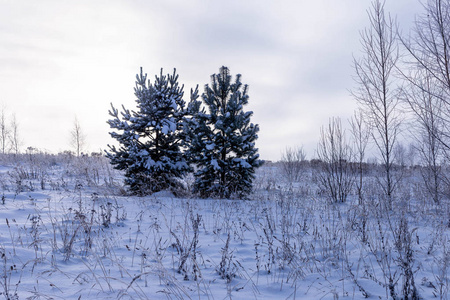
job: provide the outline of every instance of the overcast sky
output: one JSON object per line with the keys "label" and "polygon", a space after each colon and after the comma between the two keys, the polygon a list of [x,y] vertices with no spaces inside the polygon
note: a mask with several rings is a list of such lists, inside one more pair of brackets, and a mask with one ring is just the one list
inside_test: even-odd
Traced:
{"label": "overcast sky", "polygon": [[[349,92],[353,85],[352,57],[360,55],[359,33],[368,23],[366,11],[370,6],[370,0],[294,0],[290,1],[234,0],[155,1],[149,0],[108,1],[86,0],[69,1],[49,0],[0,0],[0,101],[8,115],[16,113],[24,149],[29,146],[53,152],[70,149],[70,133],[76,115],[85,134],[90,151],[98,151],[111,142],[107,120],[111,102],[118,108],[123,104],[132,110],[135,106],[133,90],[136,75],[141,65],[152,80],[162,67],[165,73],[171,73],[176,67],[180,82],[185,84],[185,96],[198,83],[201,91],[221,65],[229,66],[232,74],[242,73],[242,81],[250,86],[250,100],[246,109],[255,112],[252,121],[259,124],[260,130],[257,146],[263,159],[277,160],[286,146],[304,145],[308,158],[313,158],[320,129],[333,116],[350,117],[356,105]],[[420,3],[415,0],[387,0],[386,7],[398,19],[405,31],[411,26],[415,14],[422,11]]]}

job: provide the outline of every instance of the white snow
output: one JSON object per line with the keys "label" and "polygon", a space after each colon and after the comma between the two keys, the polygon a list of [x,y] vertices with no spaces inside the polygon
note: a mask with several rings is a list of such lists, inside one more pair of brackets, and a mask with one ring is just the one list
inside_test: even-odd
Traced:
{"label": "white snow", "polygon": [[238,163],[244,168],[251,168],[251,166],[245,159],[239,158],[235,158],[232,160]]}
{"label": "white snow", "polygon": [[208,144],[204,147],[208,150],[212,150],[216,147],[215,143],[210,143]]}
{"label": "white snow", "polygon": [[[407,256],[394,243],[400,217],[407,218],[413,253],[412,269],[419,295],[424,299],[448,297],[449,287],[450,235],[448,228],[450,202],[436,206],[427,198],[404,193],[404,202],[395,203],[393,211],[376,216],[377,206],[368,202],[366,212],[353,197],[348,203],[331,205],[317,193],[317,186],[313,182],[314,170],[306,172],[301,182],[287,183],[278,167],[269,165],[258,169],[254,193],[250,201],[213,199],[175,198],[171,192],[163,191],[148,197],[130,197],[120,194],[122,175],[111,169],[104,158],[60,159],[56,165],[46,164],[48,158],[36,158],[43,177],[26,177],[36,165],[28,165],[23,160],[21,182],[15,180],[19,175],[14,163],[2,168],[0,179],[4,204],[0,204],[0,293],[16,294],[19,299],[296,299],[364,299],[364,292],[372,299],[386,299],[389,294],[385,272],[390,271],[397,283],[395,289],[400,295],[403,281],[400,259]],[[362,231],[366,233],[366,242],[362,241]]]}
{"label": "white snow", "polygon": [[211,162],[211,164],[215,170],[219,170],[221,169],[219,165],[217,160],[216,159],[212,159]]}

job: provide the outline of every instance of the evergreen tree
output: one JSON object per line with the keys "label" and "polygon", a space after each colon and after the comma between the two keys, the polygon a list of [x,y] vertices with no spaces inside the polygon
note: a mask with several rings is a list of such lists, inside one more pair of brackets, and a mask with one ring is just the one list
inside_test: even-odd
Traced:
{"label": "evergreen tree", "polygon": [[195,173],[194,191],[205,197],[209,196],[227,198],[234,196],[245,197],[251,192],[255,169],[262,164],[255,143],[259,129],[258,125],[250,124],[250,119],[253,113],[243,111],[244,106],[248,103],[248,86],[241,83],[241,75],[237,75],[233,83],[228,67],[221,67],[219,74],[211,75],[211,86],[206,84],[202,99],[207,111],[198,104],[192,105],[197,109],[190,128],[190,150],[191,158],[198,169]]}
{"label": "evergreen tree", "polygon": [[[183,86],[178,86],[178,76],[175,69],[172,75],[164,76],[162,68],[160,75],[155,77],[155,81],[152,85],[147,78],[147,74],[143,75],[142,71],[137,75],[135,91],[137,110],[131,111],[122,106],[123,110],[120,115],[117,109],[111,104],[112,109],[108,112],[113,118],[107,122],[114,131],[109,134],[120,143],[120,147],[110,146],[107,155],[116,169],[125,170],[125,183],[132,193],[142,195],[156,192],[165,189],[177,190],[180,186],[179,178],[190,170],[183,149],[185,140],[183,126],[187,113],[183,96]],[[198,97],[196,93],[190,93],[194,97]]]}

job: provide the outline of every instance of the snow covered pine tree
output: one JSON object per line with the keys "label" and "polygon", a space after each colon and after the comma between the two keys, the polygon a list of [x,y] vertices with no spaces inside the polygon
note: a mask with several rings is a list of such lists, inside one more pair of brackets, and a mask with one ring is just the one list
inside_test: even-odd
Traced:
{"label": "snow covered pine tree", "polygon": [[[183,87],[178,87],[178,76],[175,69],[172,75],[163,76],[162,69],[160,75],[155,77],[154,85],[147,81],[147,74],[143,75],[142,68],[137,77],[135,91],[137,106],[137,111],[131,111],[122,106],[123,110],[120,117],[118,110],[111,104],[112,109],[108,112],[113,118],[107,122],[111,128],[119,132],[110,132],[110,135],[120,143],[120,148],[109,145],[109,151],[105,151],[115,169],[125,170],[125,183],[133,194],[142,195],[154,193],[166,189],[177,191],[181,186],[179,178],[190,170],[183,150],[184,140],[183,122],[188,112],[185,108],[185,103],[183,99]],[[194,102],[198,96],[197,92],[191,92]]]}
{"label": "snow covered pine tree", "polygon": [[207,85],[202,96],[203,102],[208,109],[208,114],[204,108],[194,113],[195,126],[191,125],[190,143],[191,143],[190,153],[192,161],[198,169],[195,173],[194,191],[204,197],[219,197],[224,198],[237,197],[241,198],[245,197],[251,192],[255,169],[262,165],[255,143],[259,126],[249,122],[253,112],[244,112],[243,108],[248,102],[248,86],[241,83],[241,75],[237,75],[234,84],[232,80],[228,67],[221,67],[219,74],[211,75],[211,86]]}

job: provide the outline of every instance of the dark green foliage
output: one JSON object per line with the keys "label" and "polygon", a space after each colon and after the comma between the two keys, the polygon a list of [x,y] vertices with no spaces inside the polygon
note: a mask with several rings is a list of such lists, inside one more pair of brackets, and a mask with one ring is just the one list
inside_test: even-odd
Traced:
{"label": "dark green foliage", "polygon": [[194,190],[203,197],[245,197],[251,192],[255,169],[262,164],[255,143],[259,126],[249,122],[253,112],[244,112],[243,108],[248,102],[248,86],[241,83],[241,75],[237,75],[233,83],[228,67],[221,67],[219,74],[211,75],[211,85],[206,85],[202,96],[203,102],[207,109],[201,108],[198,102],[191,105],[197,109],[190,128],[190,137],[191,145],[190,150],[191,158],[196,166]]}
{"label": "dark green foliage", "polygon": [[[113,107],[109,112],[113,119],[107,121],[111,128],[120,132],[111,132],[110,135],[119,142],[121,147],[109,146],[110,150],[106,152],[115,168],[121,170],[125,170],[125,183],[133,194],[149,194],[166,189],[177,190],[180,186],[180,178],[190,170],[183,152],[185,137],[183,126],[187,113],[185,102],[183,98],[183,87],[179,87],[176,71],[171,75],[164,76],[161,69],[160,75],[155,77],[155,81],[152,85],[147,78],[147,74],[143,75],[142,70],[136,77],[136,84],[135,91],[137,106],[137,111],[131,111],[124,108],[120,115],[117,109]],[[196,91],[190,93],[194,98],[198,97]]]}

